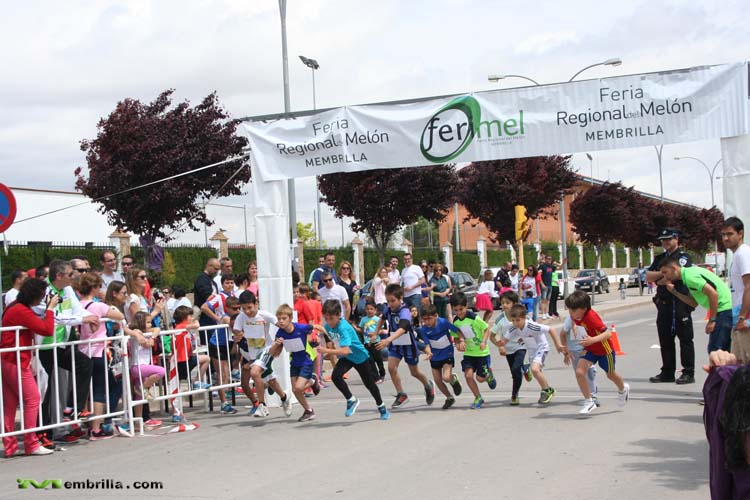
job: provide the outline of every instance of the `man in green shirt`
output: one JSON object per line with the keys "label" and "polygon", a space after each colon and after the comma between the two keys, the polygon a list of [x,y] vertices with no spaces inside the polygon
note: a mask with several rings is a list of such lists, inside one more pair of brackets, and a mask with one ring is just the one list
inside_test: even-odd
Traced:
{"label": "man in green shirt", "polygon": [[[709,353],[719,349],[730,351],[732,323],[732,302],[730,289],[716,274],[698,266],[682,267],[677,259],[670,257],[662,262],[660,271],[668,282],[666,286],[668,291],[680,300],[693,307],[700,305],[709,310],[709,320],[704,331],[709,335],[708,348]],[[681,280],[689,288],[690,296],[678,292],[672,282]]]}

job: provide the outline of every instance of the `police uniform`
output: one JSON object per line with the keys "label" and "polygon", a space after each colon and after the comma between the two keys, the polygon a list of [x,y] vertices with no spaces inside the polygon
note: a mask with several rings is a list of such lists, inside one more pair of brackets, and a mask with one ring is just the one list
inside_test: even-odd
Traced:
{"label": "police uniform", "polygon": [[[681,383],[693,383],[695,366],[694,335],[691,314],[694,309],[677,298],[668,291],[665,285],[658,285],[654,302],[657,308],[657,317],[656,322],[662,360],[662,366],[660,374],[650,378],[651,382],[675,382],[676,360],[675,337],[679,338],[680,346],[680,358],[683,370],[682,375],[676,382]],[[679,248],[672,253],[664,252],[655,258],[648,270],[659,272],[663,261],[669,257],[675,257],[683,268],[692,265],[690,256]],[[658,240],[680,237],[678,231],[671,229],[664,229],[659,235]],[[690,291],[682,281],[676,281],[675,290],[690,297]]]}

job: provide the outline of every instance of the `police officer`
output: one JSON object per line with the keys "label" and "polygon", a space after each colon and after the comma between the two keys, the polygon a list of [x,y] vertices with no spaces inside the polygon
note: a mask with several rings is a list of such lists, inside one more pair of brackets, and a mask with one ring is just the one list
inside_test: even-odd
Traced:
{"label": "police officer", "polygon": [[[657,282],[657,290],[654,302],[657,308],[657,328],[662,360],[661,372],[649,379],[651,383],[672,382],[679,384],[695,383],[694,376],[695,356],[693,339],[694,335],[691,314],[693,308],[674,297],[667,289],[662,279],[660,268],[662,261],[669,257],[675,257],[683,267],[692,265],[690,256],[679,248],[679,232],[671,228],[666,228],[661,231],[658,237],[665,252],[656,257],[648,269],[646,276],[648,282]],[[683,370],[681,376],[675,380],[676,363],[675,336],[680,340],[680,358]],[[689,291],[682,281],[677,281],[674,289],[688,296]]]}

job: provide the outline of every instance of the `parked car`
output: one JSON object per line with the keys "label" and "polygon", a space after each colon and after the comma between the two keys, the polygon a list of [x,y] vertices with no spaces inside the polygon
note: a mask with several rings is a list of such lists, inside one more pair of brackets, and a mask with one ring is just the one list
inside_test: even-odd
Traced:
{"label": "parked car", "polygon": [[453,292],[461,292],[466,295],[469,308],[474,309],[475,305],[475,298],[479,286],[477,282],[469,273],[463,272],[450,272],[448,273],[453,285]]}
{"label": "parked car", "polygon": [[604,271],[595,269],[585,269],[580,271],[575,281],[575,286],[577,290],[580,290],[600,293],[600,294],[604,292],[609,293],[610,285],[608,277]]}

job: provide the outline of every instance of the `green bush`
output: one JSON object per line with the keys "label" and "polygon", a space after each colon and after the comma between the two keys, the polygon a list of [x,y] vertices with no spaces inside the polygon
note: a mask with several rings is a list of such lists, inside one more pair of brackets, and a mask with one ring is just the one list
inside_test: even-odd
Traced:
{"label": "green bush", "polygon": [[532,265],[536,266],[538,263],[538,253],[535,246],[532,244],[525,244],[524,247],[524,263],[525,267]]}
{"label": "green bush", "polygon": [[[623,245],[616,245],[617,267],[623,268],[626,267],[627,259],[625,248]],[[632,266],[632,261],[631,264]]]}
{"label": "green bush", "polygon": [[573,244],[569,244],[567,249],[568,269],[578,269],[580,262],[579,263],[580,256],[579,251],[577,246]]}
{"label": "green bush", "polygon": [[590,245],[584,245],[584,268],[590,269],[592,268],[596,268],[597,259],[596,258],[596,253],[594,247]]}
{"label": "green bush", "polygon": [[480,269],[479,257],[476,251],[453,252],[453,268],[448,270],[451,272],[466,272],[475,278],[479,275]]}
{"label": "green bush", "polygon": [[543,254],[552,256],[554,262],[560,262],[560,249],[559,245],[555,242],[542,242],[541,246]]}
{"label": "green bush", "polygon": [[512,262],[512,252],[508,249],[503,250],[487,250],[487,261],[488,267],[499,267],[503,266],[507,262]]}
{"label": "green bush", "polygon": [[255,248],[234,248],[230,247],[228,251],[228,256],[233,260],[233,269],[236,274],[245,273],[249,263],[257,260],[256,252]]}

